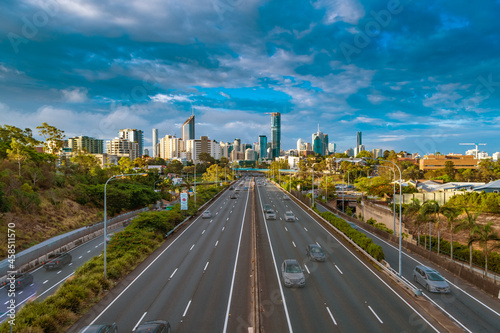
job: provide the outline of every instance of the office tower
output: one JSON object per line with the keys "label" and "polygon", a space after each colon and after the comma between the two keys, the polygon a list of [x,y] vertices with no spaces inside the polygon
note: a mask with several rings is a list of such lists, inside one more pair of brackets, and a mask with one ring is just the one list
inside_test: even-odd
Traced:
{"label": "office tower", "polygon": [[383,157],[383,149],[372,149],[373,158]]}
{"label": "office tower", "polygon": [[358,131],[360,132],[357,132],[357,142],[356,147],[357,147],[361,145],[362,145],[362,132]]}
{"label": "office tower", "polygon": [[271,157],[272,159],[276,158],[280,156],[281,146],[281,114],[278,112],[272,112],[271,115]]}
{"label": "office tower", "polygon": [[255,151],[253,149],[249,148],[248,147],[245,151],[245,160],[251,161],[255,160]]}
{"label": "office tower", "polygon": [[193,115],[186,120],[182,126],[182,140],[185,141],[190,140],[194,140],[195,138],[195,116]]}
{"label": "office tower", "polygon": [[153,150],[153,155],[152,157],[156,158],[158,155],[158,129],[153,129],[152,132],[152,143],[153,147],[152,152]]}
{"label": "office tower", "polygon": [[119,137],[129,141],[134,142],[138,144],[138,157],[142,156],[143,152],[144,140],[143,132],[142,130],[132,129],[120,129],[119,132]]}
{"label": "office tower", "polygon": [[233,143],[233,150],[234,150],[238,152],[242,151],[241,150],[241,140],[239,139],[235,139]]}
{"label": "office tower", "polygon": [[158,156],[164,159],[169,160],[181,157],[181,152],[184,151],[184,141],[181,139],[167,134],[164,138],[160,139],[159,149]]}
{"label": "office tower", "polygon": [[312,141],[313,151],[318,154],[323,155],[321,156],[327,155],[328,151],[328,135],[323,133],[319,131],[319,124],[318,127],[318,132],[313,134],[312,137]]}
{"label": "office tower", "polygon": [[68,147],[74,152],[86,151],[87,153],[94,154],[102,154],[103,152],[104,141],[100,139],[96,139],[86,136],[81,136],[68,139]]}
{"label": "office tower", "polygon": [[334,154],[336,153],[336,144],[334,143],[329,143],[328,145],[329,149],[329,153],[330,152]]}
{"label": "office tower", "polygon": [[266,159],[267,157],[267,136],[263,135],[259,135],[259,155],[261,159]]}
{"label": "office tower", "polygon": [[304,139],[299,138],[297,142],[297,150],[298,152],[303,151],[307,150],[306,149],[306,145],[304,141],[302,140]]}

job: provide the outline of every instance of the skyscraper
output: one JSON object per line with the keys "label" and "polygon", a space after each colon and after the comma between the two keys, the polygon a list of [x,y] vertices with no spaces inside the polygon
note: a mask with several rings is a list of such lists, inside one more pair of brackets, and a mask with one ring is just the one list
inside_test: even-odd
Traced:
{"label": "skyscraper", "polygon": [[357,133],[357,142],[356,146],[358,147],[358,146],[362,145],[362,133],[363,132],[359,131]]}
{"label": "skyscraper", "polygon": [[278,112],[272,112],[271,115],[271,158],[273,159],[280,156],[281,146],[281,114]]}
{"label": "skyscraper", "polygon": [[189,140],[194,140],[195,138],[195,116],[193,115],[186,120],[182,126],[182,140],[186,141]]}
{"label": "skyscraper", "polygon": [[318,127],[318,132],[313,134],[312,137],[312,142],[313,150],[314,152],[323,156],[328,154],[328,135],[323,133],[319,131],[319,124]]}
{"label": "skyscraper", "polygon": [[158,157],[158,129],[153,129],[152,132],[152,138],[153,150],[152,148],[153,156],[154,158]]}
{"label": "skyscraper", "polygon": [[138,144],[138,157],[142,156],[143,154],[144,139],[143,132],[142,130],[132,129],[120,129],[119,132],[119,137],[129,141],[134,142]]}
{"label": "skyscraper", "polygon": [[259,135],[259,155],[261,159],[266,159],[267,157],[267,136],[263,135]]}

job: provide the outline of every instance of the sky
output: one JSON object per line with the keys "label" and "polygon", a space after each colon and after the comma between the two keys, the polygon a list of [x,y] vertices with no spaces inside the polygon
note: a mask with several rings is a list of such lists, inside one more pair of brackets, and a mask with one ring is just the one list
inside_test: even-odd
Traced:
{"label": "sky", "polygon": [[487,143],[479,149],[492,154],[500,149],[500,0],[483,0],[479,3],[467,0],[268,0],[3,0],[0,5],[0,124],[34,129],[44,122],[65,131],[66,137],[85,135],[102,139],[116,138],[120,128],[136,128],[144,131],[145,147],[151,149],[153,128],[158,128],[160,137],[171,135],[181,136],[181,124],[194,112],[196,121],[196,138],[203,135],[218,141],[228,142],[238,138],[244,143],[257,143],[259,135],[266,135],[270,141],[271,112],[281,112],[282,149],[294,149],[299,138],[309,143],[318,127],[341,152],[356,145],[356,132],[361,130],[366,150],[377,148],[423,154],[461,152],[473,148],[458,143]]}

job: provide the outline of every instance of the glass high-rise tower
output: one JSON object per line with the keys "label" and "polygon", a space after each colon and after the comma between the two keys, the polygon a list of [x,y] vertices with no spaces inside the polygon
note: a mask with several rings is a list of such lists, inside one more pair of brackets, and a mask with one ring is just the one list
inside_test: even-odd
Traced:
{"label": "glass high-rise tower", "polygon": [[281,114],[278,112],[275,112],[271,113],[271,154],[272,154],[271,158],[273,159],[280,156],[281,146]]}
{"label": "glass high-rise tower", "polygon": [[187,140],[194,140],[195,138],[195,116],[193,115],[186,120],[182,126],[182,139],[185,143],[186,141]]}
{"label": "glass high-rise tower", "polygon": [[357,144],[356,146],[358,147],[362,145],[362,132],[358,131],[360,132],[357,132]]}
{"label": "glass high-rise tower", "polygon": [[259,153],[260,159],[266,159],[267,157],[267,136],[263,135],[260,135],[259,138]]}

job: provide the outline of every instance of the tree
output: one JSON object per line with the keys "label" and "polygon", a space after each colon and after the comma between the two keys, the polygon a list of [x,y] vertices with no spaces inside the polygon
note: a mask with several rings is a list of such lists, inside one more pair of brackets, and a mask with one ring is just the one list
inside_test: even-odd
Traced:
{"label": "tree", "polygon": [[[500,241],[500,237],[499,237],[497,232],[495,232],[492,226],[492,222],[489,222],[485,225],[475,225],[472,233],[468,243],[471,248],[473,243],[478,242],[483,248],[483,253],[485,257],[485,263],[484,276],[487,272],[488,258],[488,242],[492,241],[496,242]],[[498,247],[496,243],[493,248]]]}
{"label": "tree", "polygon": [[455,176],[456,171],[454,167],[454,163],[451,161],[446,161],[444,166],[444,170],[445,174],[446,175],[451,179],[453,180]]}
{"label": "tree", "polygon": [[[461,221],[459,225],[456,228],[457,231],[461,230],[465,230],[469,231],[469,242],[473,237],[475,232],[476,222],[479,215],[479,211],[474,214],[470,212],[466,207],[464,211],[466,215]],[[472,243],[468,244],[470,256],[470,270],[472,270]]]}
{"label": "tree", "polygon": [[417,242],[419,246],[420,244],[420,233],[421,233],[420,229],[422,225],[426,221],[424,213],[423,215],[421,210],[422,206],[419,200],[414,198],[413,198],[408,206],[406,206],[403,212],[403,215],[407,217],[410,221],[411,219],[417,230]]}
{"label": "tree", "polygon": [[201,162],[213,164],[215,163],[215,159],[208,153],[200,153],[198,158]]}
{"label": "tree", "polygon": [[447,218],[448,225],[450,232],[451,237],[450,244],[451,245],[450,252],[450,260],[453,261],[453,235],[456,231],[457,227],[457,223],[459,222],[458,218],[461,213],[462,213],[463,209],[451,206],[445,205],[440,208],[440,213]]}
{"label": "tree", "polygon": [[80,151],[70,159],[71,162],[78,165],[78,172],[81,173],[86,173],[92,169],[100,166],[100,161],[95,155],[88,153],[84,151]]}
{"label": "tree", "polygon": [[7,149],[7,154],[8,158],[18,163],[19,177],[21,177],[21,165],[25,160],[29,158],[29,154],[26,145],[14,138],[12,138],[11,145],[11,149]]}
{"label": "tree", "polygon": [[433,221],[437,223],[438,228],[438,254],[439,252],[439,221],[438,217],[439,209],[440,207],[438,202],[434,200],[425,201],[421,208],[421,212],[429,221],[429,250],[432,251],[431,225],[432,220]]}
{"label": "tree", "polygon": [[44,122],[41,126],[36,127],[39,131],[40,135],[46,138],[44,145],[47,151],[51,154],[56,155],[62,148],[64,144],[64,131],[60,130],[55,127],[48,124]]}
{"label": "tree", "polygon": [[128,157],[121,157],[119,161],[118,160],[118,164],[122,173],[129,173],[129,170],[131,173],[131,169],[132,169],[134,165],[132,160]]}

